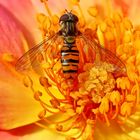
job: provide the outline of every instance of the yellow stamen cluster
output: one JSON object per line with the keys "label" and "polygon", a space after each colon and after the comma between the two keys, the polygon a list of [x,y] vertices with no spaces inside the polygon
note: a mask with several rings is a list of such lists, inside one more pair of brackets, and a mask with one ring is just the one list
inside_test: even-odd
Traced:
{"label": "yellow stamen cluster", "polygon": [[[139,89],[140,75],[140,28],[133,29],[132,23],[126,18],[123,18],[120,14],[116,13],[113,14],[112,17],[108,17],[103,20],[99,19],[98,12],[99,14],[98,7],[90,7],[88,10],[89,15],[93,17],[93,21],[98,21],[92,26],[87,23],[83,13],[81,9],[79,1],[75,0],[72,4],[78,7],[79,11],[79,15],[78,16],[80,21],[78,25],[79,29],[90,39],[94,39],[101,44],[106,48],[113,52],[125,63],[127,70],[127,75],[120,77],[116,78],[113,74],[113,65],[108,63],[104,62],[98,66],[93,63],[93,59],[91,55],[90,56],[91,52],[87,52],[87,54],[81,53],[80,64],[79,64],[82,70],[78,73],[77,80],[72,86],[73,81],[67,81],[63,75],[60,60],[61,58],[57,57],[53,57],[52,51],[57,56],[60,51],[62,46],[60,44],[59,40],[53,45],[48,49],[48,54],[43,53],[39,59],[42,67],[43,75],[38,80],[45,91],[46,92],[42,92],[34,89],[32,80],[28,77],[24,80],[24,85],[31,88],[34,93],[34,97],[41,105],[43,109],[38,115],[40,119],[44,121],[47,125],[37,124],[45,128],[49,124],[50,128],[58,131],[68,136],[69,140],[77,139],[84,135],[89,126],[91,126],[92,130],[85,139],[93,139],[94,129],[95,125],[98,120],[107,123],[108,127],[110,124],[110,120],[114,120],[114,119],[119,121],[118,116],[122,117],[124,122],[130,115],[134,113],[136,108],[139,103],[139,99],[140,87]],[[58,16],[52,14],[47,4],[47,0],[41,0],[45,5],[48,15],[40,14],[36,15],[39,22],[39,27],[42,32],[43,40],[46,36],[50,36],[59,29],[58,26]],[[48,114],[55,115],[57,119],[55,120],[47,118]],[[74,135],[68,134],[72,130],[79,130]],[[82,45],[82,42],[78,42],[78,46],[84,47],[86,48],[86,44]],[[51,89],[55,86],[57,89],[57,94]],[[43,96],[47,97],[47,101],[43,100]],[[47,60],[47,62],[43,62]]]}

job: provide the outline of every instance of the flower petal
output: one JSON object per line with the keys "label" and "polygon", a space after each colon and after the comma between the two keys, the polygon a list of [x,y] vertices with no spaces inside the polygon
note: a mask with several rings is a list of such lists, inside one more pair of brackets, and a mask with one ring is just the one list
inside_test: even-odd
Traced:
{"label": "flower petal", "polygon": [[[48,5],[50,8],[52,13],[56,12],[54,13],[60,13],[61,11],[66,9],[67,7],[68,9],[67,1],[65,0],[60,0],[59,2],[53,1],[48,1]],[[46,10],[43,4],[39,1],[37,1],[31,0],[33,4],[37,9],[40,13],[41,12],[46,13]]]}
{"label": "flower petal", "polygon": [[23,140],[47,140],[45,139],[49,140],[53,140],[55,139],[60,140],[64,140],[66,139],[62,136],[56,133],[53,133],[53,132],[46,129],[42,129],[37,126],[33,124],[31,125],[30,125],[23,127],[8,131],[1,131],[0,134],[0,138],[6,140],[20,140],[18,139]]}
{"label": "flower petal", "polygon": [[14,79],[8,79],[4,78],[6,79],[2,81],[0,79],[0,128],[3,129],[10,129],[25,125],[29,124],[38,120],[38,114],[42,109],[40,105],[33,99],[33,95],[31,93],[30,89],[24,87],[24,85],[19,81]]}
{"label": "flower petal", "polygon": [[36,12],[34,7],[33,6],[31,1],[29,0],[9,0],[11,1],[7,0],[3,0],[5,1],[0,1],[0,4],[4,6],[19,20],[28,31],[30,31],[30,34],[29,34],[26,34],[26,35],[30,41],[34,41],[32,37],[29,35],[31,34],[34,35],[34,36],[37,42],[38,41],[41,39],[40,36],[42,34],[39,34],[39,30],[37,28],[37,24],[35,16]]}
{"label": "flower petal", "polygon": [[0,138],[6,140],[19,140],[19,136],[15,136],[10,133],[6,131],[0,131]]}
{"label": "flower petal", "polygon": [[5,53],[9,53],[15,55],[17,57],[21,56],[23,52],[23,48],[21,39],[22,33],[22,29],[24,30],[21,26],[21,25],[13,16],[13,15],[2,6],[0,4],[0,47],[1,45],[0,50],[0,54]]}
{"label": "flower petal", "polygon": [[108,140],[121,140],[119,139],[124,140],[132,140],[132,138],[130,137],[120,129],[119,125],[115,122],[111,122],[111,126],[108,127],[104,124],[100,122],[99,122],[95,128],[95,139]]}
{"label": "flower petal", "polygon": [[129,0],[125,1],[127,0],[123,0],[117,1],[119,0],[113,0],[114,4],[115,7],[120,8],[121,11],[123,12],[124,16],[129,16],[130,18],[133,22],[133,24],[137,24],[140,23],[139,14],[139,9],[140,1],[138,0],[137,1]]}

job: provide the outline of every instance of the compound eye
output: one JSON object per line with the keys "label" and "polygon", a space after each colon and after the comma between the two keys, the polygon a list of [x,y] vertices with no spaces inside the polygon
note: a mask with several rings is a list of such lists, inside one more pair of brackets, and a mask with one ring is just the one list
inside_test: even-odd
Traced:
{"label": "compound eye", "polygon": [[75,15],[73,15],[74,21],[77,22],[78,22],[78,17]]}
{"label": "compound eye", "polygon": [[69,18],[70,17],[66,14],[65,14],[61,16],[59,21],[61,22],[62,21],[67,21]]}

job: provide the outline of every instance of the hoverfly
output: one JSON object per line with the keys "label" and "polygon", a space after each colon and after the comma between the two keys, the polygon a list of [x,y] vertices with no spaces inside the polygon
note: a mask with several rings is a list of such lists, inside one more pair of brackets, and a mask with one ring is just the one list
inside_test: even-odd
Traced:
{"label": "hoverfly", "polygon": [[[62,74],[69,79],[75,79],[75,78],[78,73],[82,68],[82,65],[84,65],[84,63],[89,62],[93,63],[97,66],[103,65],[102,64],[102,62],[106,62],[113,65],[113,72],[116,73],[124,73],[125,71],[125,66],[124,64],[118,57],[108,50],[105,49],[98,44],[94,39],[90,40],[83,34],[78,30],[77,25],[78,21],[78,17],[72,13],[71,12],[67,12],[60,17],[59,22],[60,26],[60,30],[54,35],[48,39],[43,40],[43,41],[34,47],[32,48],[27,52],[20,58],[19,59],[16,65],[16,69],[19,71],[23,71],[28,70],[31,66],[36,67],[39,65],[36,62],[38,55],[45,52],[45,53],[53,59],[61,60],[60,61]],[[80,47],[79,42],[80,42],[83,47]],[[61,44],[61,48],[56,48]],[[58,55],[53,55],[56,54]]]}

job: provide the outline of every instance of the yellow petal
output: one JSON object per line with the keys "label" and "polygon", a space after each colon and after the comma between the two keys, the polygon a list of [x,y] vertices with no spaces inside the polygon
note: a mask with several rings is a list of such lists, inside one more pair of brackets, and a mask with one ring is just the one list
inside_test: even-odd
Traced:
{"label": "yellow petal", "polygon": [[23,140],[47,140],[45,139],[50,140],[55,140],[53,139],[61,140],[65,140],[65,138],[61,135],[59,134],[46,129],[43,129],[39,127],[34,124],[30,125],[19,128],[8,131],[0,131],[0,138],[4,140],[20,140],[18,139]]}
{"label": "yellow petal", "polygon": [[115,121],[110,123],[112,124],[108,127],[106,126],[107,125],[100,122],[98,122],[95,128],[95,136],[94,138],[98,140],[132,140],[132,138],[130,137],[125,133],[121,130],[119,124],[118,125]]}
{"label": "yellow petal", "polygon": [[35,133],[31,133],[28,135],[26,135],[19,139],[22,140],[47,140],[45,139],[50,140],[56,140],[54,139],[61,140],[65,140],[65,137],[63,136],[48,130],[42,129],[44,130],[38,131]]}
{"label": "yellow petal", "polygon": [[13,78],[8,79],[8,77],[4,77],[6,78],[2,80],[1,78],[0,83],[0,128],[3,129],[10,129],[18,127],[32,123],[38,120],[38,112],[40,112],[42,108],[41,107],[35,100],[33,97],[31,90],[27,88],[19,81]]}
{"label": "yellow petal", "polygon": [[[129,135],[130,136],[135,139],[139,139],[140,137],[140,105],[138,105],[136,112],[129,117],[128,117],[124,123],[120,125],[121,128],[124,132],[125,133]],[[124,120],[124,118],[119,116],[119,120],[122,121]]]}

